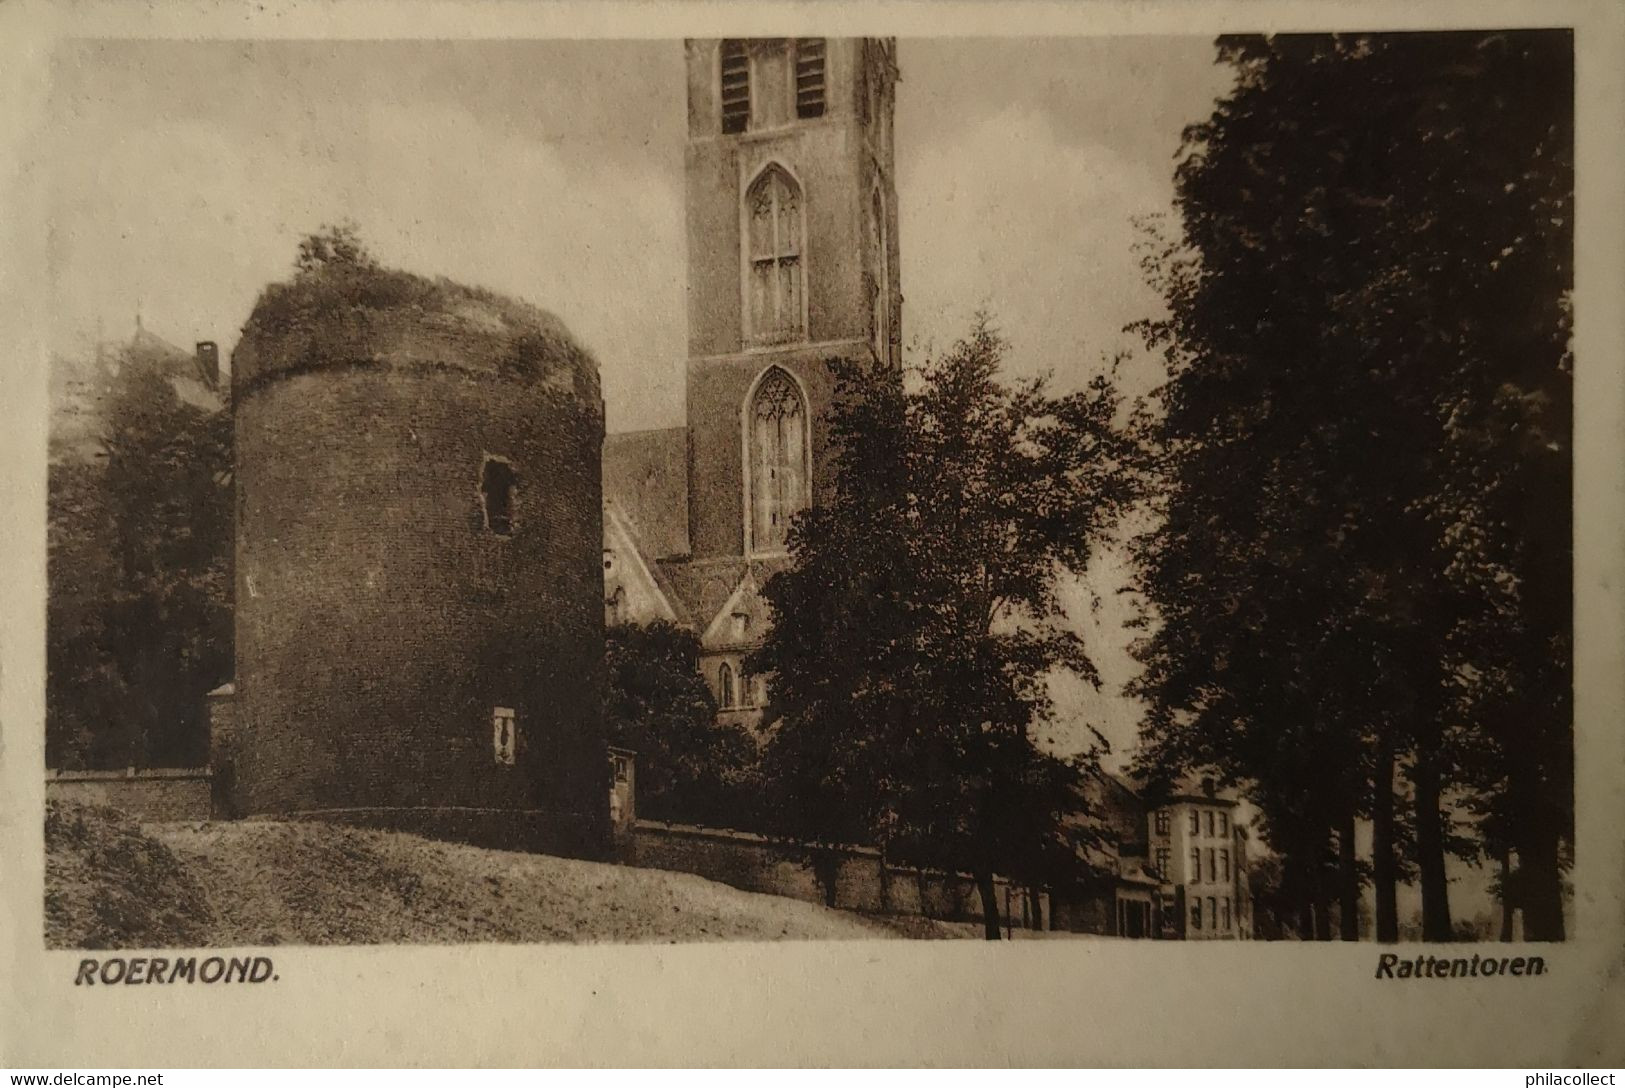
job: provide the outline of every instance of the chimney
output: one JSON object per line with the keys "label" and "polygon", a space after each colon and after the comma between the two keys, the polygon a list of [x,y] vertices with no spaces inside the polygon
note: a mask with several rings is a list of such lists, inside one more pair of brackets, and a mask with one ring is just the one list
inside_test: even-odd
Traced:
{"label": "chimney", "polygon": [[217,387],[220,379],[219,362],[217,343],[210,341],[202,341],[195,344],[196,359],[199,369],[211,387]]}

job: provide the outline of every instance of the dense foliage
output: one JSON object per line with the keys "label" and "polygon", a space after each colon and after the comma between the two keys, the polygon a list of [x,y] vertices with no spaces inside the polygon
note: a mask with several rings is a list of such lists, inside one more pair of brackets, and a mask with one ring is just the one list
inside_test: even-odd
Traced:
{"label": "dense foliage", "polygon": [[692,631],[661,621],[646,625],[624,624],[613,626],[606,633],[607,674],[605,719],[611,743],[636,752],[638,813],[641,817],[722,827],[747,828],[754,825],[756,742],[744,728],[717,721],[716,701],[699,671],[700,640]]}
{"label": "dense foliage", "polygon": [[1093,665],[1058,607],[1056,583],[1064,570],[1082,571],[1092,547],[1130,501],[1129,444],[1119,424],[1120,398],[1104,377],[1073,395],[1053,396],[1043,380],[1008,385],[999,378],[1004,340],[982,319],[963,342],[907,378],[837,364],[839,390],[830,425],[836,449],[834,498],[797,516],[790,538],[795,566],[771,579],[763,590],[775,617],[771,635],[748,667],[774,675],[769,719],[776,722],[763,759],[768,820],[772,829],[809,847],[872,842],[888,857],[973,872],[981,889],[988,936],[999,933],[992,875],[996,869],[1022,883],[1049,887],[1084,875],[1078,847],[1094,833],[1081,815],[1081,760],[1060,759],[1039,749],[1033,734],[1052,709],[1046,678],[1064,669],[1099,683]]}
{"label": "dense foliage", "polygon": [[202,697],[230,677],[232,664],[231,582],[232,523],[230,475],[231,427],[229,414],[196,407],[180,398],[166,373],[135,353],[126,353],[117,368],[100,422],[100,458],[65,458],[51,465],[49,476],[49,597],[47,627],[47,763],[62,768],[198,765],[207,760],[208,744]]}
{"label": "dense foliage", "polygon": [[[1307,931],[1326,937],[1331,899],[1352,938],[1360,884],[1376,881],[1378,938],[1397,936],[1394,884],[1414,863],[1423,889],[1425,936],[1451,939],[1445,855],[1515,851],[1528,937],[1562,937],[1560,862],[1572,829],[1570,310],[1573,197],[1572,50],[1565,31],[1220,38],[1219,58],[1237,69],[1237,84],[1208,120],[1188,130],[1177,176],[1177,228],[1152,233],[1144,261],[1171,314],[1143,329],[1171,368],[1157,434],[1165,486],[1156,529],[1141,540],[1142,587],[1157,614],[1143,645],[1147,769],[1162,772],[1208,764],[1249,785]],[[1376,838],[1369,874],[1353,849],[1355,820],[1370,819]],[[1451,820],[1462,809],[1487,817],[1474,827]]]}

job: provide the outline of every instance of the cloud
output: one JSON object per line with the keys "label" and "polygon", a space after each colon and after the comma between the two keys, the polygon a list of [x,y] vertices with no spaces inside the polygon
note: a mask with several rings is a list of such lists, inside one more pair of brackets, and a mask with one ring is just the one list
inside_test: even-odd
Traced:
{"label": "cloud", "polygon": [[1123,340],[1123,325],[1160,312],[1160,300],[1143,282],[1133,256],[1133,215],[1167,208],[1172,196],[1171,179],[1103,144],[1063,141],[1042,110],[1012,106],[957,129],[909,156],[899,167],[906,335],[943,346],[965,330],[977,308],[990,308],[1014,348],[1009,362],[1017,372],[1056,371],[1063,387],[1081,384]]}
{"label": "cloud", "polygon": [[680,423],[685,336],[684,251],[680,129],[660,146],[646,141],[630,154],[611,137],[601,147],[570,136],[551,116],[471,108],[458,100],[401,92],[382,65],[348,95],[313,94],[309,83],[328,73],[354,82],[353,58],[295,54],[297,64],[274,50],[254,57],[241,82],[243,101],[199,100],[202,80],[147,84],[142,64],[113,65],[106,80],[77,70],[59,107],[53,156],[56,200],[52,226],[53,347],[62,354],[81,350],[92,335],[125,336],[138,304],[148,327],[173,340],[215,339],[230,347],[264,284],[290,274],[298,239],[323,223],[353,216],[376,254],[385,264],[477,283],[527,299],[558,313],[599,358],[613,427],[620,429]]}

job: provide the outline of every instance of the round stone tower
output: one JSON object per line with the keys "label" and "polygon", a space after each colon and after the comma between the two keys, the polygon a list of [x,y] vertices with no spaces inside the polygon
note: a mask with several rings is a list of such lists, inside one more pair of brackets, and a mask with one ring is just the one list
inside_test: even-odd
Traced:
{"label": "round stone tower", "polygon": [[555,317],[527,305],[458,284],[373,268],[338,266],[271,286],[260,298],[233,359],[237,505],[235,773],[242,811],[250,815],[311,816],[411,830],[494,845],[593,853],[607,834],[608,762],[601,713],[603,643],[601,488],[602,405],[596,363]]}

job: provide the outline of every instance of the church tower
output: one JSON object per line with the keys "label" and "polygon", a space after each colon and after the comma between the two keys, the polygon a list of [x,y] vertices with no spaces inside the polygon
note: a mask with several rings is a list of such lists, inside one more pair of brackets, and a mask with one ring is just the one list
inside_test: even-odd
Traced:
{"label": "church tower", "polygon": [[898,366],[900,303],[892,119],[897,75],[895,42],[888,39],[694,39],[686,42],[689,132],[686,150],[689,352],[687,378],[689,528],[692,560],[770,561],[783,555],[790,517],[826,492],[830,482],[827,417],[834,382],[826,361],[835,358]]}

